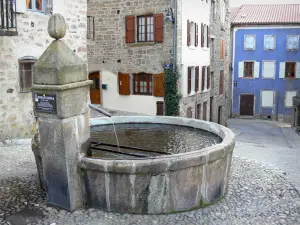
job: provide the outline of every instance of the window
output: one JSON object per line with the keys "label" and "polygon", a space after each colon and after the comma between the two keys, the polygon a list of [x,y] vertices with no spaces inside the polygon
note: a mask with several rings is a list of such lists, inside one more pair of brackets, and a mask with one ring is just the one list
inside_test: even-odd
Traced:
{"label": "window", "polygon": [[219,87],[219,95],[225,94],[224,93],[224,70],[221,70],[220,72]]}
{"label": "window", "polygon": [[200,121],[201,117],[201,103],[199,104],[197,104],[196,115],[195,114],[197,120],[198,118]]}
{"label": "window", "polygon": [[187,46],[193,46],[197,47],[198,45],[198,24],[193,22],[190,22],[188,19],[187,24]]}
{"label": "window", "polygon": [[274,91],[272,90],[262,90],[261,93],[261,106],[265,108],[273,108],[274,106]]}
{"label": "window", "polygon": [[137,28],[138,42],[150,42],[154,41],[154,22],[153,15],[149,15],[147,16],[139,16],[137,19]]}
{"label": "window", "polygon": [[211,11],[212,19],[215,20],[216,18],[216,7],[215,0],[212,0],[211,3]]}
{"label": "window", "polygon": [[221,40],[220,43],[220,59],[224,59],[225,57],[225,51],[224,40]]}
{"label": "window", "polygon": [[41,12],[44,11],[44,0],[26,0],[26,7],[28,10],[39,11]]}
{"label": "window", "polygon": [[32,83],[32,76],[33,66],[36,61],[36,59],[32,57],[25,57],[19,60],[20,85],[20,92],[29,92],[31,91]]}
{"label": "window", "polygon": [[287,45],[286,43],[287,47],[286,46],[287,50],[288,51],[294,51],[299,49],[299,36],[293,35],[295,36],[287,36]]}
{"label": "window", "polygon": [[94,40],[95,32],[94,21],[94,17],[92,16],[87,16],[87,39]]}
{"label": "window", "polygon": [[253,77],[254,73],[254,62],[244,62],[244,77]]}
{"label": "window", "polygon": [[207,70],[207,75],[206,73],[207,79],[207,89],[211,88],[210,87],[210,81],[211,83],[210,78],[211,74],[210,73],[210,68],[208,65]]}
{"label": "window", "polygon": [[134,74],[134,94],[147,95],[152,95],[152,74],[141,73],[139,74]]}
{"label": "window", "polygon": [[204,102],[203,105],[203,120],[205,120],[206,122],[207,118],[207,102]]}
{"label": "window", "polygon": [[296,62],[286,62],[285,71],[285,78],[295,78],[296,72]]}
{"label": "window", "polygon": [[297,91],[288,91],[286,92],[285,101],[285,107],[288,108],[293,107],[293,99],[292,101],[293,97],[295,97],[297,95]]}
{"label": "window", "polygon": [[204,47],[207,47],[208,43],[207,36],[208,38],[208,26],[206,25],[204,25],[204,35],[203,33],[204,37]]}
{"label": "window", "polygon": [[244,50],[255,50],[256,40],[256,36],[254,35],[245,35],[244,38]]}
{"label": "window", "polygon": [[126,25],[126,43],[145,42],[152,42],[163,43],[163,40],[164,14],[162,13],[158,14],[150,15],[143,15],[136,17],[132,15],[131,16],[127,16],[125,17]]}
{"label": "window", "polygon": [[264,38],[264,49],[267,51],[271,50],[275,50],[276,44],[275,35],[265,35]]}
{"label": "window", "polygon": [[220,3],[220,17],[221,25],[223,26],[225,25],[226,17],[226,10],[224,0],[221,0]]}
{"label": "window", "polygon": [[262,75],[264,79],[274,79],[275,77],[275,68],[276,62],[274,61],[263,61],[263,68]]}
{"label": "window", "polygon": [[211,44],[210,53],[212,59],[214,59],[214,55],[215,47],[214,38],[211,38],[211,42],[210,40]]}

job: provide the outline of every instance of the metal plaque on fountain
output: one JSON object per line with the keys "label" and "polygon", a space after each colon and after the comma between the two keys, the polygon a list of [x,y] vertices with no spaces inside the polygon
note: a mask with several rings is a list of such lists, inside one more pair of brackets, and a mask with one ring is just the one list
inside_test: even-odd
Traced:
{"label": "metal plaque on fountain", "polygon": [[35,93],[34,96],[35,108],[36,112],[48,113],[55,114],[57,113],[56,104],[56,97],[55,95],[45,94]]}

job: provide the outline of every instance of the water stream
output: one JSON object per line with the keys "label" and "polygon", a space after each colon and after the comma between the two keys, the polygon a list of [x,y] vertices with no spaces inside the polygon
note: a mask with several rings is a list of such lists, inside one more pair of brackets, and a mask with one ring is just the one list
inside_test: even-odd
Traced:
{"label": "water stream", "polygon": [[115,136],[118,148],[118,151],[120,151],[120,146],[118,136],[116,132],[116,128],[114,122],[110,116],[109,118],[112,123]]}

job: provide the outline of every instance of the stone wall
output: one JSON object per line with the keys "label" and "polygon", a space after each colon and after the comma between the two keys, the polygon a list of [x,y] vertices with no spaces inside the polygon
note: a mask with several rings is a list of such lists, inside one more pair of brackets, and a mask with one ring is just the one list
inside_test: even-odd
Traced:
{"label": "stone wall", "polygon": [[[0,141],[17,138],[29,137],[36,132],[36,128],[35,119],[33,113],[32,97],[31,92],[27,93],[20,93],[19,78],[19,68],[18,61],[21,57],[28,56],[33,56],[37,59],[50,44],[51,40],[47,32],[47,24],[49,16],[42,13],[26,11],[28,12],[17,15],[18,36],[9,37],[0,36],[0,125]],[[68,25],[68,30],[65,39],[68,46],[72,49],[85,61],[87,61],[86,36],[86,15],[87,5],[86,0],[66,0],[63,8],[58,8],[65,18]]]}
{"label": "stone wall", "polygon": [[[211,14],[210,23],[210,31],[211,35],[214,39],[214,52],[211,56],[211,60],[210,64],[211,72],[214,72],[213,81],[212,86],[214,87],[211,91],[211,95],[214,98],[213,103],[213,122],[218,122],[218,107],[222,105],[222,119],[221,124],[226,125],[230,112],[230,107],[229,107],[231,92],[229,87],[231,86],[231,82],[229,70],[230,62],[230,21],[229,0],[219,0],[215,0],[216,12],[215,19]],[[224,70],[224,94],[222,95],[219,94],[219,90],[220,70]],[[221,13],[220,2],[225,1],[226,16],[225,17],[225,24],[223,27],[221,24]],[[220,43],[221,39],[225,41],[225,60],[220,59]]]}
{"label": "stone wall", "polygon": [[88,61],[90,70],[104,70],[109,71],[116,75],[118,72],[129,73],[136,73],[140,72],[153,73],[158,73],[163,72],[162,64],[166,62],[170,64],[173,39],[173,32],[172,23],[164,23],[164,39],[163,43],[139,43],[125,44],[125,17],[131,15],[135,16],[160,13],[164,13],[168,6],[168,0],[141,0],[137,1],[127,0],[119,1],[121,0],[88,0],[88,16],[93,16],[95,23],[95,37],[94,41],[88,40]]}

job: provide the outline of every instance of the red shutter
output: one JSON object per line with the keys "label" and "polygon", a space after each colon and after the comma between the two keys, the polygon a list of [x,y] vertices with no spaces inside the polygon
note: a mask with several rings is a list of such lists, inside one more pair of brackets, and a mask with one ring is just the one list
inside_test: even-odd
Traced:
{"label": "red shutter", "polygon": [[210,68],[208,65],[207,70],[207,89],[211,88],[210,87]]}
{"label": "red shutter", "polygon": [[154,41],[159,43],[163,43],[163,32],[164,20],[164,16],[161,12],[161,14],[155,14],[154,17],[154,34],[155,36]]}
{"label": "red shutter", "polygon": [[197,48],[198,44],[198,25],[199,24],[195,23],[195,45]]}
{"label": "red shutter", "polygon": [[157,97],[164,97],[164,77],[165,79],[164,73],[160,73],[162,74],[155,74],[153,78],[154,88],[153,95]]}
{"label": "red shutter", "polygon": [[189,67],[188,68],[188,94],[192,93],[191,92],[191,69],[193,68]]}
{"label": "red shutter", "polygon": [[130,95],[130,79],[129,74],[118,73],[118,77],[119,89],[119,94],[122,95]]}
{"label": "red shutter", "polygon": [[126,19],[126,43],[134,43],[135,41],[135,17],[133,16],[127,16]]}
{"label": "red shutter", "polygon": [[199,89],[199,67],[198,65],[195,69],[195,91],[196,93]]}
{"label": "red shutter", "polygon": [[202,81],[201,90],[204,91],[205,87],[205,66],[203,66],[202,69]]}
{"label": "red shutter", "polygon": [[187,22],[187,46],[190,46],[191,42],[190,31],[190,23],[188,19]]}
{"label": "red shutter", "polygon": [[204,47],[204,26],[202,22],[201,25],[201,47]]}
{"label": "red shutter", "polygon": [[207,27],[207,46],[209,49],[210,37],[210,29],[208,25]]}
{"label": "red shutter", "polygon": [[219,93],[221,96],[224,92],[224,72],[222,69],[220,72],[219,87]]}

